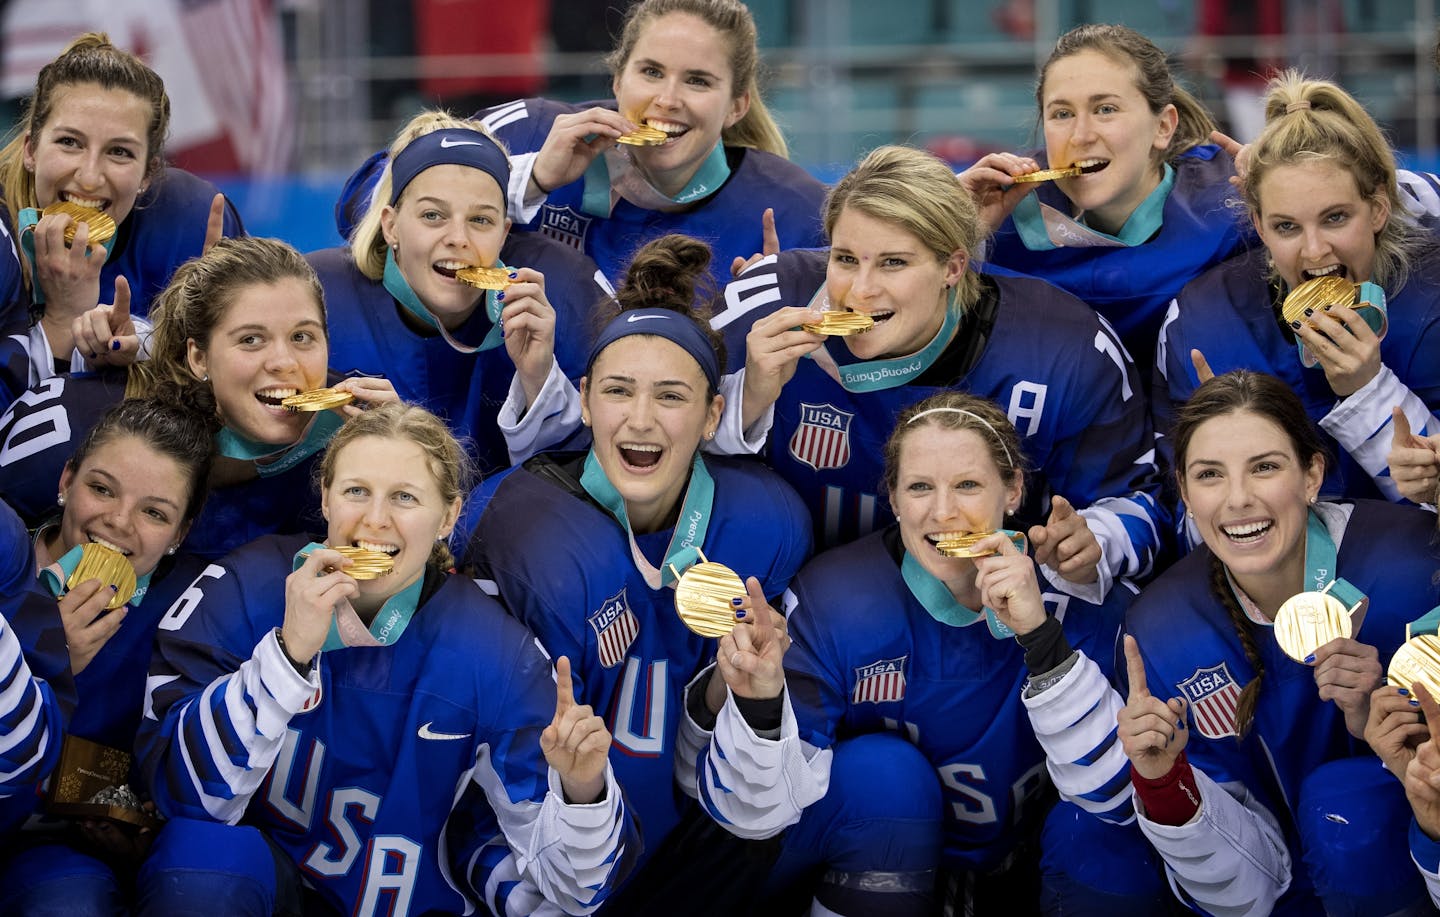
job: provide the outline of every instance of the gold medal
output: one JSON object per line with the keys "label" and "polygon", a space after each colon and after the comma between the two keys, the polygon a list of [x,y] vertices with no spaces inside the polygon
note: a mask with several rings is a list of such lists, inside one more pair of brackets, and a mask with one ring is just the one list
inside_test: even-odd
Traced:
{"label": "gold medal", "polygon": [[1079,176],[1083,172],[1079,166],[1071,166],[1066,168],[1046,169],[1011,177],[1012,183],[1027,183],[1048,181]]}
{"label": "gold medal", "polygon": [[322,388],[301,393],[281,399],[282,406],[298,412],[317,412],[349,404],[355,399],[351,393],[331,388]]}
{"label": "gold medal", "polygon": [[1396,651],[1388,667],[1387,680],[1389,685],[1410,691],[1415,683],[1423,683],[1433,697],[1440,699],[1440,636],[1424,634],[1410,638]]}
{"label": "gold medal", "polygon": [[394,558],[386,553],[347,545],[340,545],[331,549],[351,560],[352,564],[342,571],[358,581],[371,580],[391,573],[394,569]]}
{"label": "gold medal", "polygon": [[1352,306],[1356,298],[1357,285],[1338,275],[1330,275],[1306,281],[1296,286],[1285,298],[1282,304],[1282,316],[1287,323],[1306,320],[1306,309],[1321,313],[1336,305]]}
{"label": "gold medal", "polygon": [[[996,553],[992,550],[976,550],[975,545],[982,540],[998,532],[963,533],[937,541],[934,546],[943,555],[948,557],[967,558],[986,556]],[[1026,537],[1018,532],[1007,536],[1021,554],[1026,552]]]}
{"label": "gold medal", "polygon": [[868,315],[848,310],[827,310],[822,313],[820,321],[802,324],[802,329],[814,334],[846,336],[868,332],[874,325],[874,320]]}
{"label": "gold medal", "polygon": [[1274,619],[1274,636],[1285,654],[1294,660],[1303,663],[1322,646],[1337,638],[1349,638],[1352,634],[1351,611],[1338,599],[1327,592],[1303,592],[1288,599],[1281,605]]}
{"label": "gold medal", "polygon": [[724,565],[706,560],[701,553],[702,562],[692,566],[680,576],[675,589],[675,604],[678,616],[692,632],[705,637],[720,637],[731,632],[736,624],[734,598],[746,598],[747,593],[743,582],[735,572]]}
{"label": "gold medal", "polygon": [[94,542],[83,545],[81,559],[70,576],[66,584],[67,591],[90,579],[98,579],[102,584],[115,586],[115,591],[105,607],[110,610],[117,609],[126,604],[133,595],[137,587],[137,578],[134,568],[123,554]]}
{"label": "gold medal", "polygon": [[71,217],[71,221],[64,230],[64,239],[67,244],[73,243],[78,226],[82,222],[88,224],[89,228],[88,242],[93,243],[104,243],[115,235],[116,225],[113,219],[105,212],[66,201],[59,201],[43,209],[42,215],[64,214]]}
{"label": "gold medal", "polygon": [[634,146],[656,146],[664,143],[669,139],[669,135],[662,130],[641,122],[639,127],[635,130],[620,136],[616,139],[618,143]]}
{"label": "gold medal", "polygon": [[513,282],[507,270],[500,268],[475,266],[463,268],[456,272],[455,277],[462,282],[473,287],[488,290],[504,290]]}

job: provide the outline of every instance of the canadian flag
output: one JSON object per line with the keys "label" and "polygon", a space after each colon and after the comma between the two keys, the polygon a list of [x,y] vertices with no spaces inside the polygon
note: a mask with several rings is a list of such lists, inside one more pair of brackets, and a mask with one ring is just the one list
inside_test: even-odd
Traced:
{"label": "canadian flag", "polygon": [[4,67],[0,88],[9,98],[30,95],[39,70],[81,32],[105,31],[116,45],[136,53],[163,78],[171,104],[170,136],[167,140],[168,159],[192,171],[213,174],[276,174],[288,168],[292,141],[290,94],[276,9],[270,0],[72,0],[63,4],[49,0],[11,0],[0,25]]}

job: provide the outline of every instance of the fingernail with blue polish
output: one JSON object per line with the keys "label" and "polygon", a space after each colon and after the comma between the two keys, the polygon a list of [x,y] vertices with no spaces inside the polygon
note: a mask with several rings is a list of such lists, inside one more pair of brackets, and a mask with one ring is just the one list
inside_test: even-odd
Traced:
{"label": "fingernail with blue polish", "polygon": [[732,597],[732,605],[738,607],[744,604],[745,599],[742,597]]}
{"label": "fingernail with blue polish", "polygon": [[503,301],[505,298],[505,291],[501,291],[496,294],[497,301]]}
{"label": "fingernail with blue polish", "polygon": [[1289,322],[1292,329],[1298,330],[1301,326],[1301,322],[1297,320]]}
{"label": "fingernail with blue polish", "polygon": [[1306,308],[1304,311],[1304,315],[1307,317],[1311,316],[1314,312],[1313,308]]}
{"label": "fingernail with blue polish", "polygon": [[1305,664],[1311,664],[1315,662],[1315,655],[1312,653],[1304,659]]}
{"label": "fingernail with blue polish", "polygon": [[510,271],[507,276],[511,279],[516,279],[518,275],[515,271]]}
{"label": "fingernail with blue polish", "polygon": [[1398,693],[1402,696],[1409,696],[1410,692],[1406,689],[1402,687],[1397,689]]}
{"label": "fingernail with blue polish", "polygon": [[1416,707],[1420,707],[1420,703],[1416,700],[1413,699],[1408,702],[1411,706]]}
{"label": "fingernail with blue polish", "polygon": [[111,341],[110,349],[113,351],[118,351],[121,347],[121,342],[117,340]]}
{"label": "fingernail with blue polish", "polygon": [[735,613],[736,620],[740,620],[745,618],[747,613],[744,609],[737,609]]}

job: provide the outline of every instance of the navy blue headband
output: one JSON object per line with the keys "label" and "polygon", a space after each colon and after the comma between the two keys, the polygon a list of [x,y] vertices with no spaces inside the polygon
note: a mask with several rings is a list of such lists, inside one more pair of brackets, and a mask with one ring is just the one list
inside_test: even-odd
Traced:
{"label": "navy blue headband", "polygon": [[442,129],[423,135],[409,143],[394,159],[391,165],[392,186],[389,203],[394,206],[405,188],[421,172],[436,165],[455,164],[476,168],[492,176],[500,186],[502,197],[508,194],[510,167],[508,158],[502,149],[491,139],[476,131],[468,129]]}
{"label": "navy blue headband", "polygon": [[661,337],[674,343],[691,355],[699,365],[712,390],[718,390],[720,373],[716,351],[710,339],[694,321],[684,314],[663,308],[644,308],[622,312],[602,329],[591,349],[586,364],[586,375],[589,375],[594,363],[602,351],[617,340],[630,335],[645,334]]}

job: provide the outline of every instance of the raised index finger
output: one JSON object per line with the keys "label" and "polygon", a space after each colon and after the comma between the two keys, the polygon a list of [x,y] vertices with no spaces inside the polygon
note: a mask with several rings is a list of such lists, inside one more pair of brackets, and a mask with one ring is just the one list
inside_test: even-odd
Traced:
{"label": "raised index finger", "polygon": [[556,660],[555,671],[557,697],[556,712],[558,716],[575,706],[574,687],[569,658],[562,655]]}
{"label": "raised index finger", "polygon": [[130,310],[131,300],[131,293],[128,281],[123,275],[117,275],[115,282],[114,300],[110,314],[110,328],[113,334],[123,327],[131,320]]}
{"label": "raised index finger", "polygon": [[762,216],[762,252],[766,255],[778,254],[780,250],[780,245],[776,228],[774,212],[773,208],[766,208]]}
{"label": "raised index finger", "polygon": [[1415,442],[1408,419],[1400,406],[1392,406],[1393,429],[1392,448],[1413,448],[1421,444]]}
{"label": "raised index finger", "polygon": [[1197,349],[1191,349],[1190,354],[1191,362],[1196,371],[1199,382],[1204,383],[1214,377],[1214,373],[1203,353]]}
{"label": "raised index finger", "polygon": [[1129,699],[1135,700],[1151,696],[1148,689],[1144,664],[1137,642],[1131,635],[1125,635],[1124,640],[1124,645],[1129,681]]}
{"label": "raised index finger", "polygon": [[202,250],[202,255],[209,252],[210,250],[223,235],[224,226],[225,199],[223,193],[217,193],[212,200],[207,220],[206,232]]}
{"label": "raised index finger", "polygon": [[1431,740],[1440,744],[1440,706],[1425,685],[1418,682],[1412,685],[1411,690],[1416,699],[1419,703],[1426,720]]}

